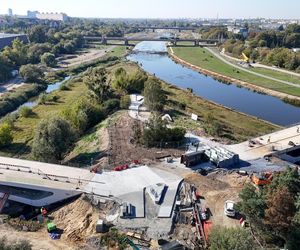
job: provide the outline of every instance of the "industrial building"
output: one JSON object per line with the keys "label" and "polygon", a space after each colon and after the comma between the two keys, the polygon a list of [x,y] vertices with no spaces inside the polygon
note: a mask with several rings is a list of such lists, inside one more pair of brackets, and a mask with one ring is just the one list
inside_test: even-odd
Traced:
{"label": "industrial building", "polygon": [[11,46],[13,41],[16,39],[18,39],[24,43],[26,43],[25,44],[29,42],[27,35],[23,34],[8,34],[0,33],[0,50],[7,46]]}
{"label": "industrial building", "polygon": [[68,20],[68,16],[64,13],[41,13],[37,11],[27,11],[27,18],[43,20],[60,21],[62,21],[63,22]]}

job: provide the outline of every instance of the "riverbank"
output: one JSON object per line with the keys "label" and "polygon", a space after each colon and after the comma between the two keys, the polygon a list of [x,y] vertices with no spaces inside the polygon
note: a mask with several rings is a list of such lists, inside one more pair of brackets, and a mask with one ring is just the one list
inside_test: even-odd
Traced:
{"label": "riverbank", "polygon": [[[239,86],[242,86],[251,90],[269,95],[282,99],[296,100],[300,101],[300,92],[300,88],[297,88],[289,86],[282,86],[285,84],[279,84],[265,80],[264,82],[258,82],[255,84],[251,83],[231,77],[227,76],[224,74],[218,73],[211,69],[209,69],[199,66],[200,62],[201,62],[200,58],[197,59],[198,63],[193,60],[187,60],[186,58],[182,58],[182,55],[178,56],[171,46],[169,49],[169,57],[177,63],[179,63],[188,67],[203,74],[210,76],[224,82],[229,83],[233,83]],[[243,75],[242,72],[232,71],[230,74],[246,76]],[[298,96],[289,94],[283,92],[291,92],[297,94]],[[281,89],[282,91],[278,91],[273,89]],[[219,66],[223,66],[221,61]],[[224,68],[224,72],[229,74]],[[255,85],[257,84],[263,85],[264,86]],[[189,61],[194,61],[190,63]],[[202,53],[205,54],[206,52]],[[213,57],[213,55],[210,56]],[[220,71],[220,67],[219,68]]]}

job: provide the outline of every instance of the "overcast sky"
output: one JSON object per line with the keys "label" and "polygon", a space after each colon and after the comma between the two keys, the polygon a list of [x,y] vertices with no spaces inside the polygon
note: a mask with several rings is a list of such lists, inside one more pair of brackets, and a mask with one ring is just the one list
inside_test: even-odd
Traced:
{"label": "overcast sky", "polygon": [[68,16],[85,17],[105,17],[144,18],[142,17],[151,18],[216,18],[217,14],[221,18],[254,18],[258,17],[273,18],[281,18],[300,19],[300,0],[210,0],[0,0],[0,14],[7,13],[8,8],[12,8],[14,14],[26,14],[27,10],[37,10],[41,12],[65,12]]}

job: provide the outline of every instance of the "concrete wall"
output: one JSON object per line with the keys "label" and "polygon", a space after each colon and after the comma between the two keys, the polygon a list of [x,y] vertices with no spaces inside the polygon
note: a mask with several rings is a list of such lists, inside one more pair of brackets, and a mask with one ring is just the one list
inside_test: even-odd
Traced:
{"label": "concrete wall", "polygon": [[6,46],[11,46],[13,41],[16,39],[18,39],[22,41],[23,43],[27,44],[29,41],[28,37],[26,36],[28,35],[19,35],[17,34],[15,35],[6,36],[2,37],[0,35],[0,50],[1,50]]}
{"label": "concrete wall", "polygon": [[62,13],[37,13],[36,16],[37,19],[46,20],[63,21],[67,21],[68,18],[66,14]]}

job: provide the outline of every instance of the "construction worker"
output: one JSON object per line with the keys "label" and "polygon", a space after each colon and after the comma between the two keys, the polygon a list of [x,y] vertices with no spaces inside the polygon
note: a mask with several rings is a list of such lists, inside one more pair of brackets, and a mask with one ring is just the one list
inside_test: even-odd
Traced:
{"label": "construction worker", "polygon": [[44,206],[43,208],[42,206],[41,211],[41,213],[44,217],[47,216],[47,211]]}

